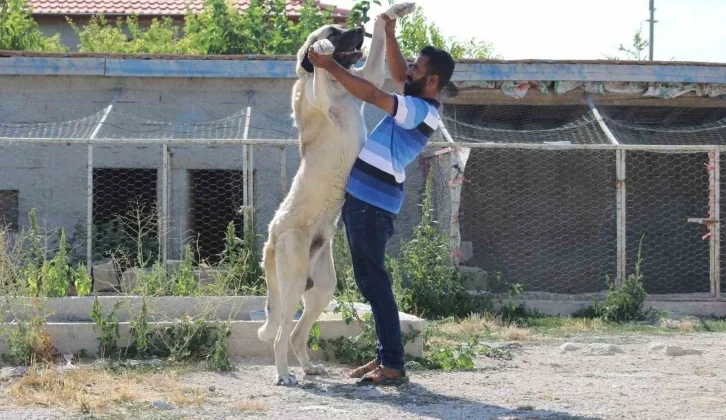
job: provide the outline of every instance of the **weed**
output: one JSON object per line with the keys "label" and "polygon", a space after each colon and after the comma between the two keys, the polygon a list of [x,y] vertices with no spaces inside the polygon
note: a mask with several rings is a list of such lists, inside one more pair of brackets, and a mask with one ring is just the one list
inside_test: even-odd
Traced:
{"label": "weed", "polygon": [[212,353],[207,356],[207,366],[210,370],[219,371],[229,371],[233,369],[228,357],[228,339],[231,333],[229,323],[224,323],[218,328],[217,336]]}
{"label": "weed", "polygon": [[446,235],[438,231],[433,215],[432,194],[432,177],[428,174],[422,208],[422,221],[415,227],[411,240],[402,243],[399,258],[388,258],[388,267],[392,275],[397,302],[400,310],[422,317],[433,318],[440,318],[452,315],[465,316],[480,309],[481,302],[479,296],[472,296],[465,288],[463,280],[450,259],[449,246]]}
{"label": "weed", "polygon": [[84,264],[79,264],[78,269],[73,272],[73,280],[76,290],[77,296],[89,296],[91,291],[92,281],[91,277],[89,276],[86,268]]}
{"label": "weed", "polygon": [[174,296],[192,296],[196,294],[197,290],[197,281],[193,270],[194,260],[193,261],[191,246],[187,243],[184,247],[182,263],[181,264],[178,272],[175,277],[173,291]]}
{"label": "weed", "polygon": [[620,287],[616,286],[608,276],[607,280],[608,288],[604,301],[600,302],[594,297],[592,297],[592,306],[573,315],[575,316],[593,318],[600,318],[608,322],[623,322],[641,320],[647,317],[648,314],[643,311],[643,305],[647,296],[643,283],[643,274],[640,269],[642,261],[642,237],[638,249],[637,259],[635,266],[635,272],[627,276]]}
{"label": "weed", "polygon": [[101,358],[108,357],[114,357],[118,355],[118,345],[117,341],[120,337],[119,330],[119,320],[116,314],[122,303],[121,301],[116,301],[113,306],[112,310],[108,314],[104,315],[98,297],[95,297],[90,316],[92,320],[96,323],[96,326],[100,328],[99,347],[99,354]]}
{"label": "weed", "polygon": [[37,362],[45,361],[46,362],[51,361],[53,349],[53,344],[50,338],[46,325],[46,317],[43,309],[39,308],[40,302],[34,299],[32,302],[32,309],[24,316],[16,317],[16,327],[8,326],[9,331],[5,333],[8,347],[8,352],[2,355],[3,360],[14,365],[31,365]]}

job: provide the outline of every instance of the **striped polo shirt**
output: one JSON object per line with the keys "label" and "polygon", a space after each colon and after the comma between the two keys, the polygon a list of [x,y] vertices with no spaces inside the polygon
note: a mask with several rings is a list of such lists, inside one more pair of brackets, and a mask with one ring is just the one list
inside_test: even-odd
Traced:
{"label": "striped polo shirt", "polygon": [[440,102],[432,99],[393,94],[394,100],[394,109],[391,115],[386,115],[370,134],[356,160],[348,180],[346,191],[356,198],[394,214],[398,214],[402,205],[404,195],[403,184],[405,177],[405,169],[424,149],[431,136],[438,127]]}

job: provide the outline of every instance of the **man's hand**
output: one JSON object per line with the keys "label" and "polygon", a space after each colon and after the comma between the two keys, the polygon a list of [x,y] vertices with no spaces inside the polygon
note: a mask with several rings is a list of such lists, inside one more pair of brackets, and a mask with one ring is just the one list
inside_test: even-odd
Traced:
{"label": "man's hand", "polygon": [[396,34],[396,25],[397,19],[388,17],[385,13],[380,15],[379,14],[379,18],[385,21],[385,33],[386,37],[393,38],[395,38]]}
{"label": "man's hand", "polygon": [[311,63],[315,66],[326,70],[335,64],[336,64],[333,59],[333,53],[335,49],[334,45],[328,39],[324,39],[316,42],[309,48],[308,57]]}

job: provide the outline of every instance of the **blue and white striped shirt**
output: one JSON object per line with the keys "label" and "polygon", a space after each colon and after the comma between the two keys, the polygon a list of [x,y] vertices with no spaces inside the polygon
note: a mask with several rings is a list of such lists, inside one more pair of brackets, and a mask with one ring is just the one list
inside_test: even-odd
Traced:
{"label": "blue and white striped shirt", "polygon": [[402,205],[404,195],[403,184],[405,177],[405,169],[424,149],[430,138],[438,127],[440,102],[432,99],[393,94],[395,103],[393,113],[383,118],[370,134],[357,158],[348,180],[346,191],[354,197],[394,214],[398,214]]}

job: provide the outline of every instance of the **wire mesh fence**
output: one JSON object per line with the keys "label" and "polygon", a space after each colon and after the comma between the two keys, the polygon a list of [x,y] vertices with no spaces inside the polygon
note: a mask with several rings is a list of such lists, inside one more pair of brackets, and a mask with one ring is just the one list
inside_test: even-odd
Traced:
{"label": "wire mesh fence", "polygon": [[[432,199],[439,229],[448,236],[452,257],[462,266],[474,267],[506,282],[522,284],[527,291],[573,294],[598,292],[607,288],[607,278],[617,282],[634,271],[640,249],[646,290],[653,294],[680,294],[717,295],[725,280],[720,274],[720,224],[716,223],[720,202],[719,160],[712,153],[726,142],[726,113],[721,109],[647,109],[638,111],[615,107],[601,108],[602,119],[588,106],[445,105],[442,115],[443,129],[437,131],[427,152],[408,168],[404,202],[388,252],[394,255],[421,219],[420,205],[428,176],[432,184]],[[300,163],[296,130],[290,117],[289,85],[274,90],[154,91],[114,89],[67,93],[28,92],[0,94],[0,221],[15,231],[28,223],[27,213],[34,207],[46,225],[65,228],[72,240],[75,261],[99,265],[122,254],[134,266],[181,259],[186,245],[192,246],[197,264],[215,265],[222,257],[229,228],[240,238],[248,222],[262,238],[275,210],[288,191]],[[380,110],[366,106],[363,113],[369,130],[384,116]]]}

